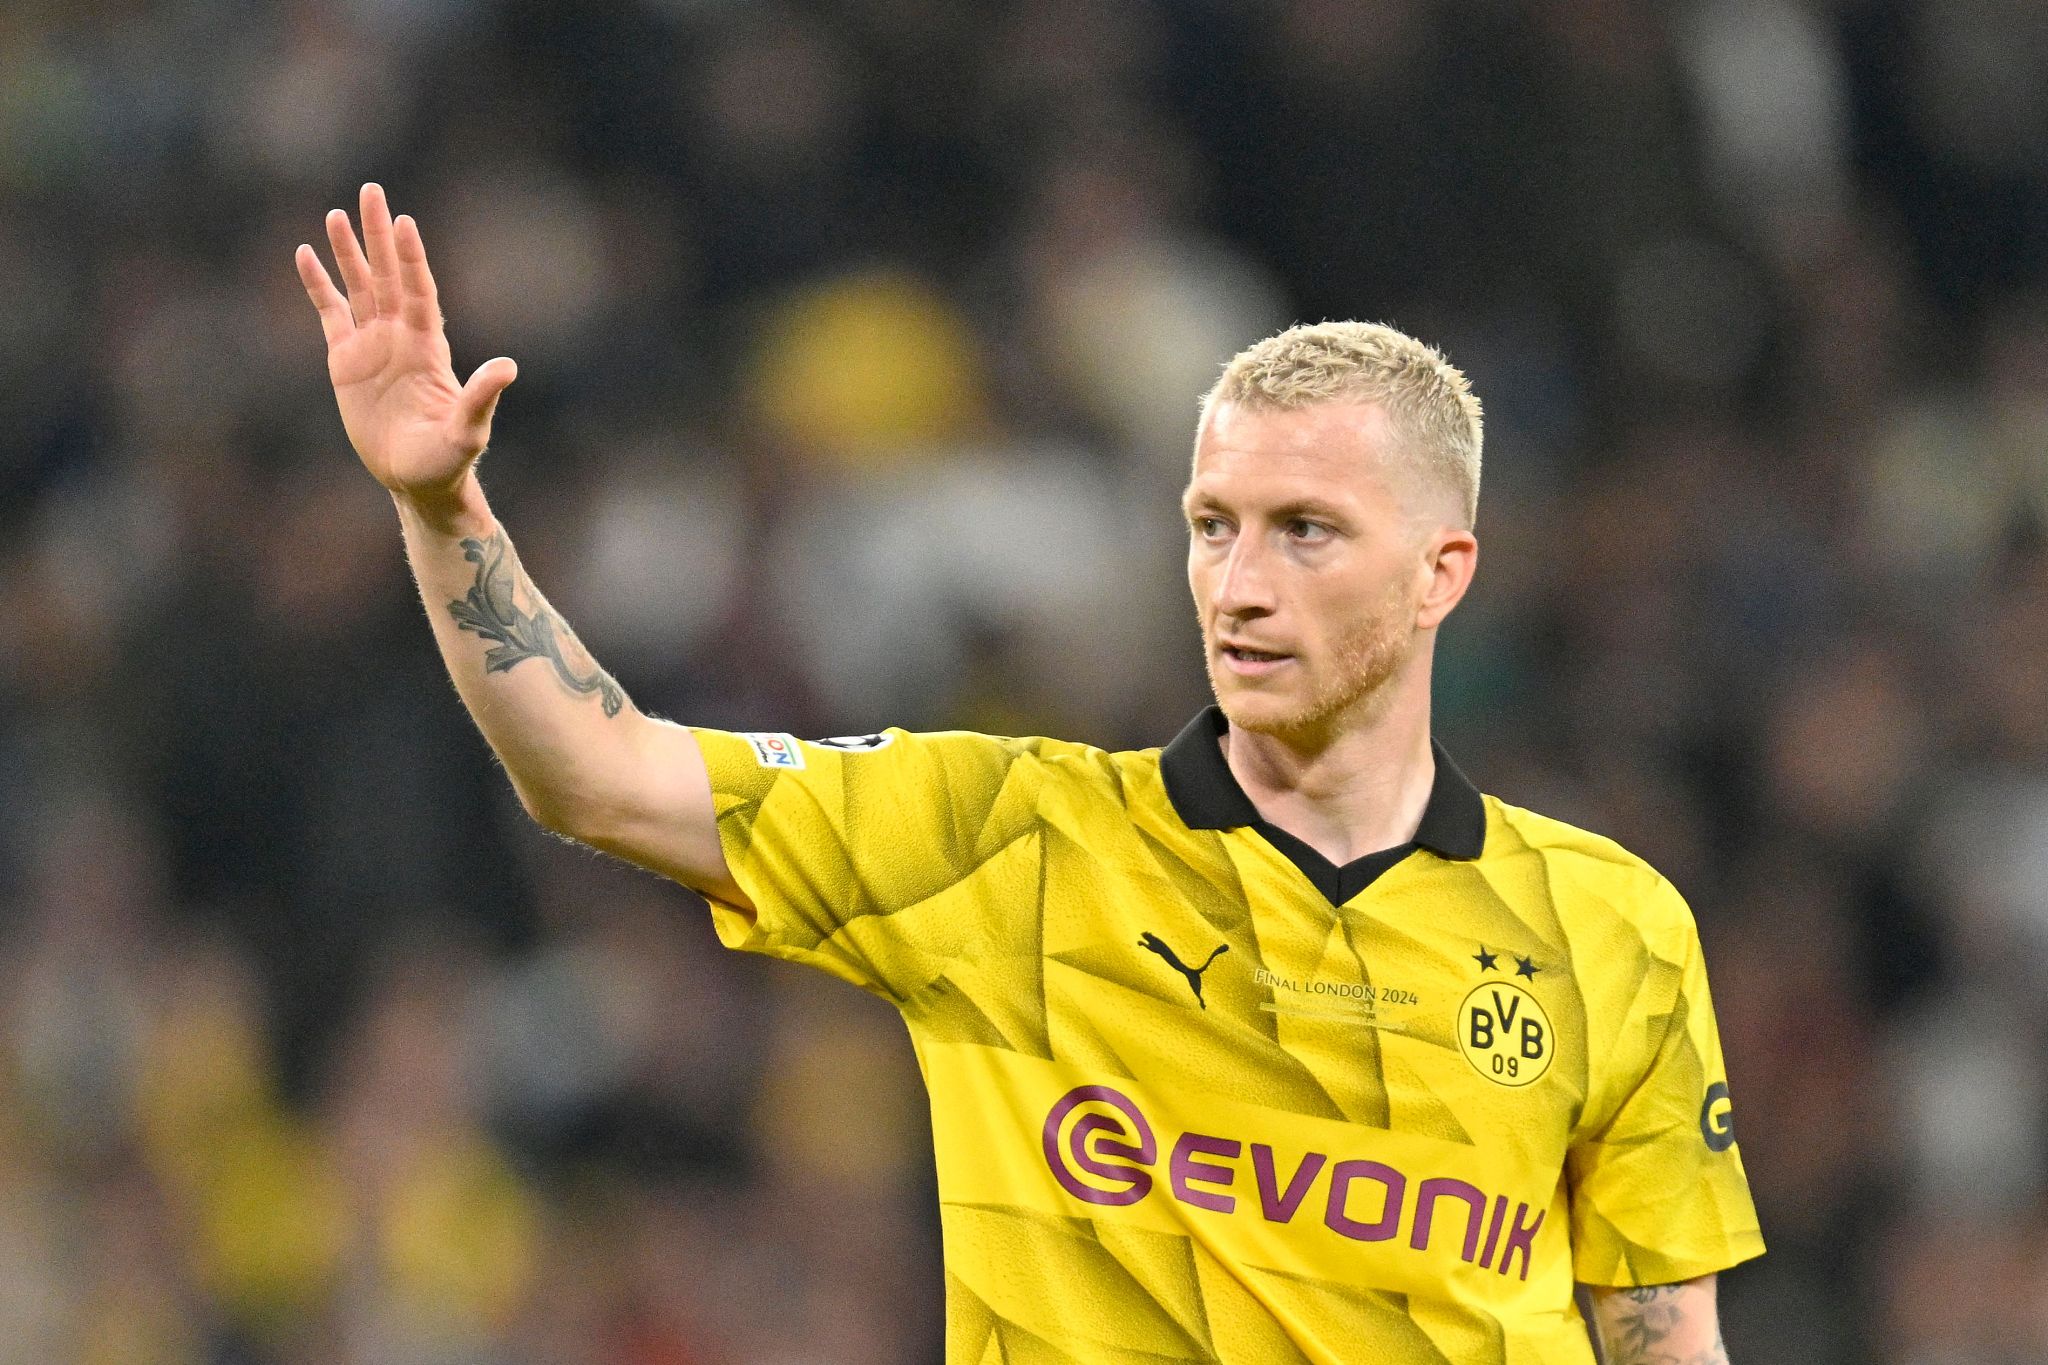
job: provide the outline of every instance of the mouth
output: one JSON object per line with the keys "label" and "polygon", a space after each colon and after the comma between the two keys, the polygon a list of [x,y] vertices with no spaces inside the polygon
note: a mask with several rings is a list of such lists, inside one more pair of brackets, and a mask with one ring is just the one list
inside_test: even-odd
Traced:
{"label": "mouth", "polygon": [[1226,667],[1238,675],[1254,677],[1273,672],[1292,661],[1293,656],[1282,652],[1258,649],[1242,645],[1224,644],[1219,647],[1219,653]]}

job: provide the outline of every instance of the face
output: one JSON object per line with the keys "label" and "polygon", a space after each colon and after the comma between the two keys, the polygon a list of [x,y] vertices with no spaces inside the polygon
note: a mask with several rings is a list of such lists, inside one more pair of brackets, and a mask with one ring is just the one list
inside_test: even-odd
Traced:
{"label": "face", "polygon": [[1435,628],[1462,596],[1476,563],[1476,541],[1442,514],[1442,506],[1388,461],[1392,431],[1384,409],[1369,403],[1328,403],[1285,411],[1221,404],[1214,406],[1198,434],[1193,474],[1183,502],[1190,528],[1189,579],[1203,634],[1207,670],[1219,703],[1232,723],[1245,730],[1316,742],[1370,721],[1399,688],[1428,685],[1428,648]]}

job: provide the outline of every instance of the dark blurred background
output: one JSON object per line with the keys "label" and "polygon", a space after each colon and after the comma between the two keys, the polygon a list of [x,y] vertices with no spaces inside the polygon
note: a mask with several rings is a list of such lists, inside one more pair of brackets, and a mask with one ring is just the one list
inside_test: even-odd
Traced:
{"label": "dark blurred background", "polygon": [[1706,940],[1748,1164],[1772,1253],[1724,1279],[1726,1335],[1740,1365],[2018,1365],[2048,1348],[2048,293],[2048,8],[2028,0],[871,0],[775,5],[733,0],[187,0],[174,4],[8,0],[0,31],[0,1361],[174,1365],[894,1365],[938,1360],[941,1280],[921,1090],[900,1026],[882,1005],[826,978],[720,951],[694,898],[529,827],[442,675],[384,497],[347,450],[290,252],[371,177],[424,224],[461,373],[499,352],[522,362],[483,474],[535,577],[644,708],[697,723],[822,733],[955,725],[1141,747],[1167,740],[1204,697],[1175,509],[1198,398],[1227,354],[1292,319],[1384,319],[1439,343],[1472,375],[1490,418],[1480,581],[1440,642],[1439,733],[1487,791],[1621,838],[1689,893]]}

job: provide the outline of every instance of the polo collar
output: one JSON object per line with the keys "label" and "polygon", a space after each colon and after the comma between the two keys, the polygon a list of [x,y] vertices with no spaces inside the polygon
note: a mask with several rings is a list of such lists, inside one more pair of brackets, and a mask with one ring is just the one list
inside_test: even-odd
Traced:
{"label": "polo collar", "polygon": [[[1219,707],[1211,705],[1198,714],[1161,753],[1160,767],[1167,794],[1177,814],[1188,828],[1218,830],[1252,827],[1271,838],[1274,831],[1295,842],[1264,819],[1231,772],[1219,742],[1228,725]],[[1412,843],[1449,859],[1472,860],[1482,855],[1487,820],[1481,795],[1432,736],[1435,773],[1431,791]]]}

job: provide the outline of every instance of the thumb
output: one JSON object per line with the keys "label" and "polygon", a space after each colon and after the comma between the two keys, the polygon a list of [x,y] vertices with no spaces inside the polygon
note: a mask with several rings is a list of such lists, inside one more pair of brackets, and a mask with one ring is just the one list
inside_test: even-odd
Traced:
{"label": "thumb", "polygon": [[456,405],[455,422],[464,444],[480,451],[488,440],[492,419],[499,400],[505,390],[517,377],[517,365],[511,358],[501,356],[486,362],[476,370],[461,390]]}

